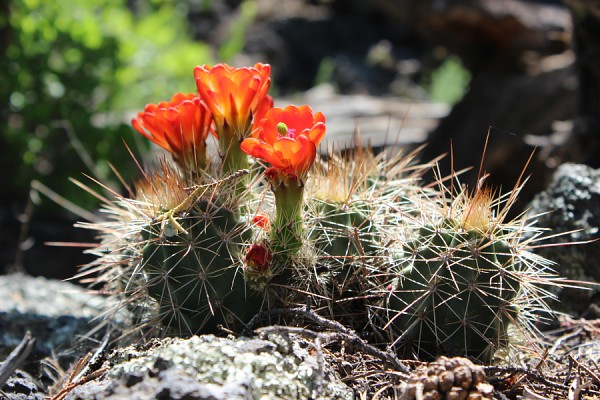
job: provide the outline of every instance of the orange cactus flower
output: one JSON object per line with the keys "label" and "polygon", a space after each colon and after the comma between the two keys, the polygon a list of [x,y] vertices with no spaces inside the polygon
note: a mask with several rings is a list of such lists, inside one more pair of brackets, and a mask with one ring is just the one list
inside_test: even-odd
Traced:
{"label": "orange cactus flower", "polygon": [[224,64],[218,64],[212,67],[206,65],[195,67],[194,72],[198,92],[213,114],[218,133],[221,134],[224,129],[231,128],[240,140],[250,135],[253,116],[257,115],[260,108],[265,106],[264,101],[270,86],[270,65],[257,63],[254,67],[235,68]]}
{"label": "orange cactus flower", "polygon": [[254,115],[253,122],[252,131],[251,135],[256,137],[258,136],[258,132],[260,128],[260,124],[265,115],[269,110],[273,108],[274,104],[274,99],[269,95],[267,95],[257,109]]}
{"label": "orange cactus flower", "polygon": [[139,113],[131,122],[133,127],[144,136],[173,155],[176,161],[183,167],[189,166],[189,163],[193,161],[195,165],[206,163],[206,140],[211,127],[211,113],[198,95],[177,93],[167,102],[146,105],[144,111]]}
{"label": "orange cactus flower", "polygon": [[325,117],[320,111],[314,114],[309,106],[298,107],[294,106],[289,106],[284,109],[278,108],[273,108],[266,112],[265,116],[261,121],[255,137],[245,139],[240,146],[242,150],[256,158],[261,159],[271,164],[273,169],[279,174],[296,177],[304,181],[316,157],[316,149],[326,132]]}

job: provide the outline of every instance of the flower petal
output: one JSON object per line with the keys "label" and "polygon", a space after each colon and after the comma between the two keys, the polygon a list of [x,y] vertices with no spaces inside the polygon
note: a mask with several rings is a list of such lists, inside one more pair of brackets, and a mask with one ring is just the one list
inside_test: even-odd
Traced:
{"label": "flower petal", "polygon": [[[325,118],[323,114],[319,112],[313,115],[312,109],[308,106],[295,107],[291,105],[284,108],[272,108],[267,111],[253,133],[254,139],[251,143],[262,150],[253,150],[252,155],[270,163],[274,169],[279,169],[282,174],[292,174],[304,180],[316,157],[316,148],[322,140],[326,131]],[[280,132],[283,123],[287,129]]]}
{"label": "flower petal", "polygon": [[169,102],[161,102],[157,104],[148,104],[132,121],[132,126],[144,136],[166,150],[172,153],[179,162],[195,158],[196,153],[205,153],[206,141],[211,125],[211,114],[205,105],[196,94],[175,93]]}
{"label": "flower petal", "polygon": [[270,86],[270,66],[256,63],[255,67],[234,68],[224,64],[218,64],[212,67],[206,65],[195,67],[194,72],[198,93],[215,116],[216,132],[223,132],[230,127],[236,135],[244,137],[249,136],[253,129],[252,121],[258,110],[262,105]]}

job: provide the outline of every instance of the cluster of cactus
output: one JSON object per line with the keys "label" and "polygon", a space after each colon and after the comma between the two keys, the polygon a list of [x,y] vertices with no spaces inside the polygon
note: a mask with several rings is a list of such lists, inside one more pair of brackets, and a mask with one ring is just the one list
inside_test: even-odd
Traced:
{"label": "cluster of cactus", "polygon": [[[84,271],[105,282],[108,290],[119,293],[142,327],[160,327],[162,334],[183,336],[243,327],[257,312],[269,308],[311,303],[316,311],[362,330],[376,330],[388,337],[388,344],[402,354],[429,359],[441,354],[465,355],[489,362],[495,350],[507,343],[509,322],[528,332],[534,327],[527,321],[543,307],[546,293],[539,285],[556,281],[547,261],[529,254],[522,233],[529,228],[524,218],[506,223],[502,222],[518,191],[518,186],[511,197],[494,200],[490,192],[480,187],[471,194],[464,188],[447,200],[444,191],[420,187],[419,179],[431,165],[415,165],[416,153],[405,155],[374,154],[360,145],[347,156],[329,154],[326,161],[317,158],[316,150],[325,132],[325,117],[307,107],[274,108],[268,93],[269,67],[258,63],[254,68],[198,67],[195,72],[199,95],[176,95],[171,102],[150,105],[132,121],[135,129],[172,154],[176,165],[163,158],[160,167],[145,171],[132,196],[106,200],[107,222],[86,225],[101,232],[102,243],[92,251],[100,257]],[[208,157],[206,141],[211,132],[218,139],[218,154]]]}

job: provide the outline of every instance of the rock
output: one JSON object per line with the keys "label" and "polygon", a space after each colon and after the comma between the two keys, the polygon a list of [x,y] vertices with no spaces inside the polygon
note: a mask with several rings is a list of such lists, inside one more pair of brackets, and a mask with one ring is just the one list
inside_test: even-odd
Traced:
{"label": "rock", "polygon": [[332,146],[336,149],[350,148],[354,143],[359,132],[362,144],[369,144],[374,147],[392,146],[415,147],[423,143],[427,138],[428,132],[435,127],[440,119],[446,116],[449,111],[449,106],[445,104],[429,102],[419,102],[396,98],[385,98],[367,95],[344,95],[336,93],[332,85],[322,84],[302,94],[277,100],[276,106],[283,107],[289,104],[309,104],[312,109],[325,113],[327,120],[327,133],[321,150],[325,151]]}
{"label": "rock", "polygon": [[[533,152],[534,156],[529,165],[526,174],[535,176],[524,188],[519,197],[524,200],[514,208],[519,210],[549,183],[556,163],[550,165],[546,148],[536,151],[535,146],[552,131],[555,121],[572,119],[576,113],[576,94],[577,80],[572,65],[573,57],[566,57],[564,66],[533,74],[509,73],[494,71],[485,72],[474,78],[469,89],[463,98],[429,135],[422,159],[428,161],[440,155],[453,151],[453,164],[448,156],[439,163],[441,176],[449,175],[453,167],[457,172],[465,168],[474,168],[459,177],[472,188],[477,182],[480,162],[483,156],[486,139],[489,133],[489,142],[485,154],[483,169],[491,175],[486,182],[496,187],[502,187],[505,191],[513,187]],[[538,143],[530,142],[537,137]],[[431,173],[430,180],[435,179]]]}
{"label": "rock", "polygon": [[[344,0],[324,1],[302,0],[258,0],[250,2],[213,0],[208,8],[203,2],[190,3],[188,16],[195,38],[219,48],[230,39],[232,30],[244,20],[251,20],[244,33],[243,53],[236,56],[229,63],[240,65],[261,61],[270,63],[273,67],[272,74],[273,83],[279,93],[286,95],[311,88],[316,83],[333,82],[341,93],[360,93],[381,94],[389,92],[389,86],[399,78],[402,62],[414,61],[420,51],[420,43],[413,33],[395,18],[388,18],[389,14],[369,2]],[[385,63],[375,62],[369,55],[383,41],[391,44]]]}
{"label": "rock", "polygon": [[[600,270],[597,263],[600,258],[600,242],[570,245],[567,243],[588,242],[600,238],[600,169],[593,169],[584,165],[566,163],[558,168],[549,187],[534,197],[530,205],[529,214],[533,216],[537,215],[537,226],[550,229],[546,235],[548,238],[541,243],[549,245],[558,244],[565,245],[540,247],[537,251],[540,255],[558,263],[557,272],[562,276],[572,280],[600,283]],[[578,313],[584,312],[590,307],[590,303],[600,292],[600,288],[593,286],[588,290],[564,288],[558,296],[562,304],[558,306],[567,312]]]}
{"label": "rock", "polygon": [[523,62],[534,53],[538,55],[545,55],[561,53],[569,46],[569,35],[565,33],[570,27],[570,18],[568,12],[562,4],[550,4],[546,1],[497,0],[459,0],[449,1],[427,0],[376,0],[375,4],[398,22],[412,27],[431,43],[437,46],[444,46],[452,53],[459,55],[471,71],[485,70],[489,67],[511,69]]}
{"label": "rock", "polygon": [[579,162],[592,166],[596,168],[600,167],[600,99],[598,95],[600,88],[600,48],[599,44],[600,38],[600,6],[598,2],[594,2],[578,0],[569,0],[564,2],[570,9],[573,22],[573,47],[577,55],[577,73],[579,81],[578,102],[579,109],[571,141],[575,143]]}
{"label": "rock", "polygon": [[0,399],[5,400],[43,400],[46,398],[44,394],[30,375],[18,369],[13,376],[9,378],[4,386],[0,388]]}
{"label": "rock", "polygon": [[134,393],[137,399],[162,399],[166,400],[195,399],[227,400],[244,399],[353,399],[353,392],[327,367],[322,371],[309,343],[296,336],[271,336],[264,340],[244,338],[232,339],[206,335],[192,337],[188,339],[170,338],[155,341],[147,348],[141,350],[134,346],[117,350],[109,357],[108,362],[111,366],[109,372],[97,380],[80,385],[69,393],[64,400],[109,399],[133,398]]}
{"label": "rock", "polygon": [[[111,307],[107,299],[90,293],[83,288],[70,283],[20,274],[0,275],[0,345],[0,361],[21,341],[26,331],[30,331],[36,340],[35,348],[29,361],[38,360],[48,357],[55,357],[62,367],[67,367],[74,361],[93,348],[97,347],[97,339],[104,335],[104,329],[89,338],[88,334],[101,320],[100,315]],[[26,370],[36,375],[39,365],[31,363]],[[88,337],[83,341],[81,337]]]}

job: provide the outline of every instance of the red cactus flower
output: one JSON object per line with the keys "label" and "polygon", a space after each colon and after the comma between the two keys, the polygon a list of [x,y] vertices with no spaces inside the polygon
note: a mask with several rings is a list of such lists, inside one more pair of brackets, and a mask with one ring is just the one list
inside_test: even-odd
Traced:
{"label": "red cactus flower", "polygon": [[268,230],[270,222],[268,217],[262,214],[258,214],[253,217],[252,222],[255,225],[260,228],[264,230]]}
{"label": "red cactus flower", "polygon": [[254,67],[235,68],[224,64],[218,64],[212,67],[206,65],[195,67],[194,72],[198,92],[213,114],[218,133],[227,128],[232,128],[239,139],[244,138],[250,135],[253,116],[259,114],[259,108],[268,106],[264,101],[270,86],[270,65],[257,63]]}
{"label": "red cactus flower", "polygon": [[257,137],[247,138],[241,143],[241,149],[254,157],[268,162],[277,173],[296,177],[304,181],[308,172],[316,157],[316,149],[325,134],[326,128],[324,115],[318,111],[315,115],[309,106],[298,107],[294,106],[289,106],[284,109],[278,108],[271,108],[260,122],[260,127],[257,132]]}
{"label": "red cactus flower", "polygon": [[211,125],[211,113],[198,95],[177,93],[167,102],[146,105],[144,111],[139,113],[131,122],[133,127],[144,136],[172,154],[178,163],[184,167],[193,161],[198,165],[206,162],[206,141]]}
{"label": "red cactus flower", "polygon": [[272,259],[272,255],[270,251],[266,246],[261,243],[257,244],[253,244],[248,250],[246,254],[245,261],[246,265],[251,272],[260,273],[267,271],[270,265]]}

